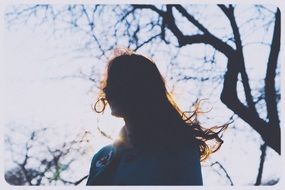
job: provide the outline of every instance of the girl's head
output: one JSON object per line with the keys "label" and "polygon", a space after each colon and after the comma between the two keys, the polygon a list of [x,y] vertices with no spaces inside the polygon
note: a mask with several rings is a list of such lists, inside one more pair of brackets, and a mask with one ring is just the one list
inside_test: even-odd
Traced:
{"label": "girl's head", "polygon": [[[115,55],[108,63],[104,79],[101,84],[101,90],[100,97],[97,102],[104,101],[103,111],[107,102],[109,103],[112,113],[112,115],[126,119],[135,119],[142,122],[146,121],[150,122],[147,125],[137,126],[133,130],[133,143],[142,144],[154,143],[157,144],[175,144],[174,142],[180,142],[188,138],[199,145],[201,154],[201,159],[205,159],[209,154],[216,151],[223,142],[218,135],[221,131],[225,129],[226,125],[208,129],[204,129],[197,121],[191,119],[198,113],[194,112],[191,116],[187,117],[180,110],[173,99],[167,91],[164,80],[154,62],[145,56],[138,54],[130,50],[121,49],[115,51]],[[206,144],[206,140],[216,140],[218,146],[212,149]],[[96,103],[94,109],[96,110]]]}
{"label": "girl's head", "polygon": [[126,51],[118,55],[117,55],[109,61],[107,68],[106,78],[103,82],[102,87],[103,93],[112,110],[112,115],[120,117],[135,117],[141,114],[146,114],[151,111],[153,111],[167,101],[167,92],[164,81],[158,69],[153,61],[143,55],[137,54],[129,50],[124,50]]}

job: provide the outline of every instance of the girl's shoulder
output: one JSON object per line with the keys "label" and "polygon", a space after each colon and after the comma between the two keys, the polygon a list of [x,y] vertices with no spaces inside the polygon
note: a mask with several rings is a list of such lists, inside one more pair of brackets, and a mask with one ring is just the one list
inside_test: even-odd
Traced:
{"label": "girl's shoulder", "polygon": [[92,160],[92,164],[94,162],[100,161],[97,165],[103,164],[104,165],[103,163],[106,163],[106,161],[111,160],[113,156],[116,151],[115,145],[114,147],[111,143],[110,145],[107,145],[102,148],[96,153],[94,155]]}
{"label": "girl's shoulder", "polygon": [[117,150],[115,146],[111,144],[106,146],[105,146],[102,148],[96,153],[95,154],[92,159],[90,170],[87,182],[87,185],[92,185],[100,175],[108,168],[115,158],[117,153]]}

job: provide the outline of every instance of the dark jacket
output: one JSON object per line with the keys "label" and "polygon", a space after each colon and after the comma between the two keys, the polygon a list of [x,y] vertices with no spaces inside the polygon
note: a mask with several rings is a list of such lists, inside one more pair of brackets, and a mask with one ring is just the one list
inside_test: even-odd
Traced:
{"label": "dark jacket", "polygon": [[198,148],[191,146],[181,146],[174,149],[160,151],[152,150],[137,151],[133,149],[122,147],[117,148],[113,145],[109,145],[104,147],[94,155],[91,164],[87,185],[202,185],[202,180],[200,160],[200,154]]}

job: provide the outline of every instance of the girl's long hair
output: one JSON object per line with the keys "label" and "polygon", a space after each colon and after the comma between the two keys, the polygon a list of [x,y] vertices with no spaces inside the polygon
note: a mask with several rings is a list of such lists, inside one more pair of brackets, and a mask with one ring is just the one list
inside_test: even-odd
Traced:
{"label": "girl's long hair", "polygon": [[[120,97],[120,101],[126,106],[126,110],[129,110],[129,114],[135,114],[140,117],[144,117],[151,121],[158,121],[158,124],[151,128],[144,127],[144,129],[136,128],[138,136],[134,136],[133,141],[140,141],[144,143],[152,142],[153,143],[163,143],[180,141],[183,139],[192,139],[194,143],[198,145],[200,152],[200,160],[202,161],[209,157],[210,154],[216,152],[221,147],[223,140],[221,139],[223,131],[227,128],[228,124],[206,128],[202,127],[197,118],[200,113],[200,106],[201,100],[196,103],[194,111],[190,112],[183,112],[178,106],[171,95],[167,90],[165,86],[165,82],[154,62],[145,56],[138,54],[128,49],[116,49],[113,56],[108,63],[104,78],[101,82],[99,97],[93,108],[97,113],[104,111],[107,102],[108,96],[115,96]],[[97,108],[98,103],[102,103],[103,108]],[[107,135],[102,131],[100,131],[105,136]]]}

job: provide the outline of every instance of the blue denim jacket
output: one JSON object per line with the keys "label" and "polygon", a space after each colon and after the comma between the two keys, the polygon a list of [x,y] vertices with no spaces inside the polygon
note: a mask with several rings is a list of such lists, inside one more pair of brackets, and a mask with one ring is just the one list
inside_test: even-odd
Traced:
{"label": "blue denim jacket", "polygon": [[138,151],[128,148],[117,148],[113,145],[109,145],[104,147],[94,155],[91,164],[87,185],[203,185],[202,178],[200,160],[200,154],[198,148],[194,148],[193,146],[184,146],[178,147],[174,150],[154,151],[156,150],[142,151]]}

